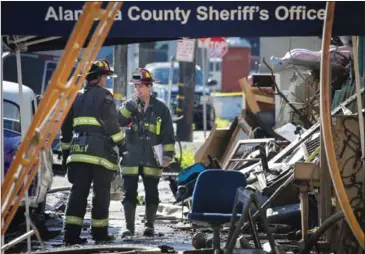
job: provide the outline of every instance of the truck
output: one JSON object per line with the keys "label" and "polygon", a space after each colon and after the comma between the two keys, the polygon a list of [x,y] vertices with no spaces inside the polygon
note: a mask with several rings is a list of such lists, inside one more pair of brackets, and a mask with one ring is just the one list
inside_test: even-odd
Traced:
{"label": "truck", "polygon": [[[211,95],[211,91],[210,87],[214,86],[218,83],[214,80],[209,80],[205,89],[206,98],[203,97],[203,77],[201,69],[198,65],[196,65],[195,82],[195,88],[193,102],[193,121],[195,125],[195,129],[199,130],[203,128],[203,104],[204,100],[207,101],[207,129],[210,130],[213,126],[215,122],[215,112]],[[154,62],[146,65],[145,68],[149,70],[153,74],[154,79],[158,81],[153,85],[153,89],[160,97],[163,101],[167,102],[167,93],[169,82],[169,75],[171,66],[171,62]],[[174,62],[173,67],[173,77],[172,81],[170,105],[168,105],[171,109],[172,114],[176,115],[177,100],[178,90],[178,84],[179,66],[178,62]],[[164,98],[161,98],[161,93],[164,94]],[[162,90],[167,91],[164,93],[160,92]]]}
{"label": "truck", "polygon": [[[2,174],[2,177],[6,175],[21,143],[22,139],[22,134],[25,134],[30,126],[34,115],[37,109],[37,99],[35,94],[32,89],[24,85],[22,86],[23,94],[23,100],[24,108],[22,112],[20,109],[20,104],[19,87],[18,83],[6,81],[3,81],[2,94],[3,92],[3,124],[4,146],[4,166]],[[44,151],[39,155],[40,161],[39,167],[35,177],[28,191],[29,204],[32,214],[44,214],[45,210],[45,203],[46,195],[51,186],[53,179],[52,164],[53,162],[51,148],[47,151]],[[10,229],[24,222],[25,198],[23,198],[21,205],[9,228]],[[23,131],[20,122],[21,114],[24,114],[23,120],[25,129]]]}
{"label": "truck", "polygon": [[[47,88],[53,73],[55,70],[60,59],[60,55],[53,55],[46,53],[22,53],[21,55],[23,83],[27,85],[32,90],[36,96],[38,104],[44,94]],[[2,57],[3,61],[3,80],[17,83],[17,78],[16,57],[15,53],[5,52]],[[60,138],[61,132],[59,130],[52,144],[53,160],[53,172],[57,175],[65,175],[65,171],[62,167],[62,161],[61,157],[62,153],[60,143]],[[106,88],[113,93],[113,83],[111,79],[107,79]],[[52,52],[56,53],[60,54],[60,52]]]}

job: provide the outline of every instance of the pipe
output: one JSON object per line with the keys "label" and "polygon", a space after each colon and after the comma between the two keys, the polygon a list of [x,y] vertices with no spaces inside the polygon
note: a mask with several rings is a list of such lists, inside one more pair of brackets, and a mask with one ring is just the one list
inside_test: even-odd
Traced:
{"label": "pipe", "polygon": [[19,243],[25,239],[31,237],[34,233],[35,235],[35,231],[33,230],[31,230],[21,236],[2,246],[1,250],[2,252]]}
{"label": "pipe", "polygon": [[174,69],[175,57],[174,55],[170,58],[170,62],[169,77],[168,92],[167,101],[167,105],[170,110],[171,108],[171,92],[173,83]]}
{"label": "pipe", "polygon": [[341,211],[339,211],[331,216],[320,226],[306,243],[304,249],[299,253],[302,254],[309,254],[312,248],[318,240],[325,232],[333,226],[335,226],[338,221],[344,218],[344,213]]}
{"label": "pipe", "polygon": [[[20,117],[21,129],[21,133],[22,141],[24,140],[25,132],[26,134],[25,115],[26,111],[24,105],[23,87],[22,76],[21,60],[20,49],[16,49],[16,57],[17,75],[19,90]],[[25,207],[26,215],[29,215],[29,203],[28,190],[26,190],[25,193]],[[31,240],[30,236],[28,236],[27,241],[27,253],[31,253]],[[26,216],[26,232],[30,231],[30,225],[29,218],[30,217]],[[28,176],[25,177],[25,182],[28,182]]]}
{"label": "pipe", "polygon": [[364,234],[351,208],[341,177],[339,168],[337,163],[333,139],[331,124],[330,85],[329,75],[330,71],[330,60],[329,51],[332,29],[334,14],[335,2],[327,2],[326,7],[326,17],[324,23],[322,43],[321,61],[320,86],[320,112],[322,121],[321,124],[324,140],[324,146],[332,180],[337,197],[348,223],[354,235],[363,249],[365,248],[365,239]]}
{"label": "pipe", "polygon": [[67,187],[60,187],[51,189],[46,193],[48,194],[57,193],[55,192],[69,191],[71,190],[71,186]]}
{"label": "pipe", "polygon": [[[278,187],[276,191],[271,195],[269,199],[267,199],[265,203],[261,205],[261,206],[258,211],[255,212],[253,216],[253,220],[256,220],[260,213],[260,210],[266,210],[271,203],[271,202],[275,200],[280,193],[291,183],[294,181],[294,176],[293,171],[289,171],[292,173],[289,177],[282,185]],[[249,224],[247,221],[241,228],[241,232],[247,229],[249,225]]]}

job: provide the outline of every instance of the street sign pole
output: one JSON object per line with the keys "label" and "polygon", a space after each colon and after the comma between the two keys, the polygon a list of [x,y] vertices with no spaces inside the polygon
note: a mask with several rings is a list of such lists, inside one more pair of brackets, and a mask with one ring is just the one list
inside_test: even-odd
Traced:
{"label": "street sign pole", "polygon": [[202,57],[202,61],[203,79],[203,124],[204,134],[204,138],[206,138],[207,124],[207,116],[206,97],[206,85],[207,81],[206,59],[206,49],[204,48],[201,49]]}
{"label": "street sign pole", "polygon": [[[201,49],[202,62],[203,84],[203,122],[204,138],[206,138],[207,124],[207,103],[206,94],[207,74],[208,70],[209,62],[207,61],[208,57],[211,58],[215,57],[219,58],[223,58],[223,57],[228,51],[228,46],[226,40],[222,37],[215,37],[213,38],[200,38],[199,41],[199,46]],[[208,62],[208,67],[207,65]]]}

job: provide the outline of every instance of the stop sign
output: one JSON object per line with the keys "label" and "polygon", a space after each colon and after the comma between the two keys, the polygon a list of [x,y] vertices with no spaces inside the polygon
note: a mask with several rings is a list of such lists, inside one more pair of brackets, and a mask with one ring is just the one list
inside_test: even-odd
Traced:
{"label": "stop sign", "polygon": [[211,38],[205,38],[199,39],[201,43],[201,46],[208,49],[208,56],[211,58],[215,57],[216,58],[222,58],[228,51],[228,45],[226,41],[223,37],[213,37]]}

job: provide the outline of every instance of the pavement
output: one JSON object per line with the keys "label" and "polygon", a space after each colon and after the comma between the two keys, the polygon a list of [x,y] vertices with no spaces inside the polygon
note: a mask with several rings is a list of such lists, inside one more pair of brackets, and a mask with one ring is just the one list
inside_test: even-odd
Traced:
{"label": "pavement", "polygon": [[[162,178],[159,185],[160,197],[161,202],[159,207],[158,218],[155,225],[157,234],[155,238],[150,239],[142,237],[142,233],[144,228],[144,205],[137,206],[136,217],[136,235],[133,241],[125,241],[121,239],[121,235],[125,228],[124,214],[122,211],[121,197],[114,197],[110,204],[109,227],[109,233],[117,237],[111,244],[130,246],[139,245],[155,247],[160,246],[168,246],[173,248],[177,251],[192,249],[192,238],[194,233],[187,221],[182,219],[182,215],[183,211],[181,207],[172,205],[175,200],[169,186],[169,182]],[[69,191],[60,191],[48,195],[46,200],[47,220],[46,225],[49,232],[50,239],[45,242],[46,249],[63,248],[63,224],[64,212],[67,201],[69,195]],[[81,236],[88,239],[88,246],[94,246],[94,242],[91,238],[90,226],[91,210],[91,202],[92,194],[90,194],[88,200],[87,212],[85,216],[84,225]],[[193,142],[181,142],[183,149],[193,146],[195,151],[198,150],[205,140],[203,131],[194,131],[193,136]],[[51,189],[66,187],[71,187],[71,185],[65,177],[59,176],[54,176],[54,180]],[[138,190],[140,196],[144,197],[144,187],[140,178]],[[38,241],[34,240],[32,243],[33,248],[39,249]],[[185,206],[184,210],[186,213],[187,209]],[[205,133],[208,137],[209,132]]]}
{"label": "pavement", "polygon": [[[141,245],[148,247],[167,246],[174,248],[177,251],[192,249],[191,243],[194,232],[191,230],[186,230],[182,231],[176,228],[185,226],[186,220],[181,220],[182,212],[182,207],[170,205],[174,202],[174,198],[170,190],[168,181],[162,180],[159,185],[160,197],[161,201],[155,228],[157,236],[151,239],[142,237],[144,226],[144,205],[137,206],[136,217],[136,235],[133,241],[125,241],[121,239],[121,235],[125,228],[124,214],[122,210],[121,200],[112,200],[109,209],[109,233],[117,238],[110,244],[130,246]],[[69,194],[69,191],[58,192],[47,196],[47,203],[46,207],[51,218],[47,222],[47,228],[55,237],[45,242],[47,249],[54,248],[62,248],[63,244],[62,226],[64,215],[63,211]],[[92,195],[89,196],[87,211],[84,222],[84,227],[81,236],[88,239],[88,246],[94,246],[94,242],[91,238],[91,232],[89,227],[91,215],[91,201]],[[70,186],[67,180],[63,177],[55,177],[53,188],[59,187]],[[144,186],[140,180],[138,189],[139,195],[144,196]]]}

